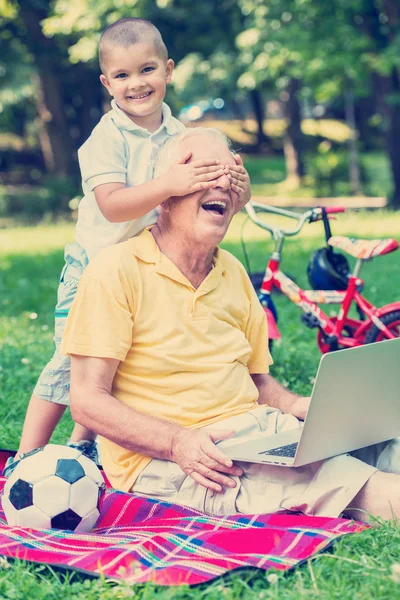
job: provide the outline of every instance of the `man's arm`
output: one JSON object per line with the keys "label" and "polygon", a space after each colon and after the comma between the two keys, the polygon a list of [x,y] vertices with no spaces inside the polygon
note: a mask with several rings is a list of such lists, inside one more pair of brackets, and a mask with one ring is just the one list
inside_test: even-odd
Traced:
{"label": "man's arm", "polygon": [[302,397],[291,392],[282,386],[269,374],[253,374],[252,378],[259,391],[259,395],[258,404],[267,404],[272,407],[277,408],[282,412],[292,414],[300,420],[304,420],[308,410],[310,399],[309,397]]}
{"label": "man's arm", "polygon": [[173,423],[137,412],[114,397],[111,392],[113,380],[120,361],[116,359],[71,355],[71,412],[74,420],[128,450],[152,457],[176,462],[182,470],[200,484],[217,492],[222,492],[222,486],[235,487],[235,481],[226,475],[242,475],[241,469],[233,466],[233,462],[215,446],[214,442],[220,439],[226,439],[235,433],[227,431],[214,431],[210,433],[200,430],[190,430]]}

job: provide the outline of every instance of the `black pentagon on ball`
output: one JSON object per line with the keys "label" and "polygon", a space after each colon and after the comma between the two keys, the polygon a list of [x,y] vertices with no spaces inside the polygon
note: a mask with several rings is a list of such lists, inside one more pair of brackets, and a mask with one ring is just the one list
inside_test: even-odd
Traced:
{"label": "black pentagon on ball", "polygon": [[10,490],[9,497],[10,502],[14,506],[16,510],[20,510],[33,505],[33,485],[19,478],[12,486]]}
{"label": "black pentagon on ball", "polygon": [[51,527],[55,529],[69,530],[73,531],[78,526],[82,519],[79,515],[77,515],[73,510],[69,509],[64,512],[57,515],[51,519]]}
{"label": "black pentagon on ball", "polygon": [[73,459],[58,459],[56,468],[55,475],[59,477],[65,481],[70,484],[74,483],[80,479],[85,476],[85,472],[81,464],[77,460]]}

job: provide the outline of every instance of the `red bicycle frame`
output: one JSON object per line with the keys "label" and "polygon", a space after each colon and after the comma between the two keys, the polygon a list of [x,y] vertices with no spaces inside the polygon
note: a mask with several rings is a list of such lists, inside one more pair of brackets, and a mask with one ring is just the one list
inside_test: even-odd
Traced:
{"label": "red bicycle frame", "polygon": [[[269,326],[269,335],[272,340],[281,338],[275,317],[276,312],[270,297],[274,287],[281,291],[286,297],[303,311],[305,322],[311,327],[319,327],[318,342],[320,349],[324,353],[336,348],[347,348],[357,346],[365,343],[366,335],[371,326],[377,327],[382,337],[389,339],[398,337],[380,320],[384,315],[396,310],[400,310],[400,302],[396,302],[377,308],[362,296],[359,290],[363,288],[364,282],[358,275],[364,260],[358,259],[345,291],[333,290],[303,290],[291,279],[280,270],[280,263],[284,237],[288,235],[294,235],[300,231],[305,222],[318,220],[318,209],[312,209],[301,215],[284,210],[256,205],[273,213],[298,219],[298,227],[291,231],[287,231],[269,226],[264,223],[263,227],[272,233],[276,243],[274,252],[268,262],[259,294],[259,298],[265,310]],[[330,317],[320,308],[318,304],[340,304],[339,313],[334,317]],[[349,311],[354,301],[364,319],[357,319],[349,317]],[[332,207],[324,210],[328,213],[345,211],[343,207]],[[251,219],[256,222],[253,215],[251,209],[247,211]]]}

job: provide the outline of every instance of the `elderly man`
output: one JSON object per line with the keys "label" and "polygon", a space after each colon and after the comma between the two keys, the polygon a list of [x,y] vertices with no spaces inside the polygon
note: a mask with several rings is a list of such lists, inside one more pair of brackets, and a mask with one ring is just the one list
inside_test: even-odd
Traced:
{"label": "elderly man", "polygon": [[[306,413],[309,401],[282,388],[268,373],[271,360],[268,350],[266,319],[246,273],[241,264],[229,253],[218,248],[238,207],[238,197],[227,174],[217,179],[213,188],[163,202],[157,223],[138,237],[103,251],[91,263],[84,274],[67,324],[62,349],[72,356],[71,379],[71,407],[74,420],[100,434],[103,465],[113,487],[179,503],[216,515],[299,510],[308,514],[337,516],[348,506],[388,518],[400,514],[400,476],[382,472],[353,456],[345,455],[296,469],[243,463],[235,466],[217,443],[231,436],[260,432],[270,433],[297,426]],[[219,132],[203,128],[184,131],[166,144],[159,159],[158,172],[165,170],[182,156],[191,156],[191,160],[214,158],[222,165],[235,164],[226,140]],[[383,467],[390,462],[387,446],[375,449],[374,465],[380,460]]]}

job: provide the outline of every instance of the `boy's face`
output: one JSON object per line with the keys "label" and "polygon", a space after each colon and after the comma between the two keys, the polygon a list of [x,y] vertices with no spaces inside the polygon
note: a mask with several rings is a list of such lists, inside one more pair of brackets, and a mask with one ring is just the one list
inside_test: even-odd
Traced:
{"label": "boy's face", "polygon": [[137,43],[127,48],[115,46],[107,49],[105,73],[100,76],[100,80],[121,109],[139,126],[155,131],[161,125],[162,111],[162,104],[166,91],[166,85],[170,83],[174,62],[170,59],[166,61],[158,55],[153,45],[148,43]]}

